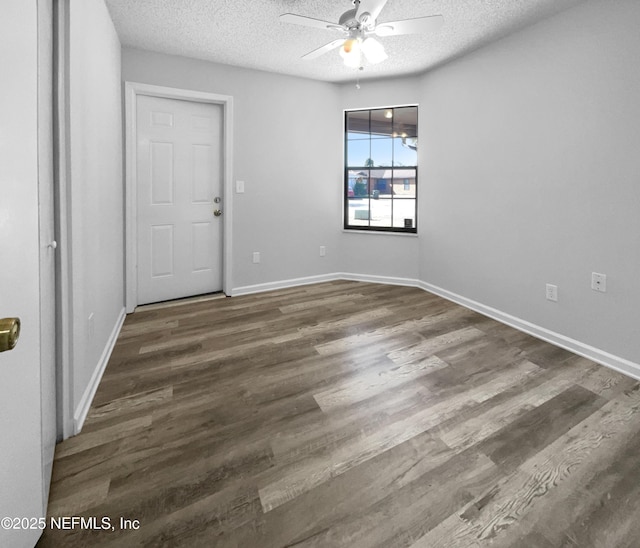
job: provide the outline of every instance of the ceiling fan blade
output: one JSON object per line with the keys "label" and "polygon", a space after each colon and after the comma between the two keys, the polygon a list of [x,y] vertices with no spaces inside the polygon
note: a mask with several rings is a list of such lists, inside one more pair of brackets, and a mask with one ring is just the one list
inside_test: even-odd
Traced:
{"label": "ceiling fan blade", "polygon": [[438,31],[441,27],[443,23],[443,19],[442,15],[430,16],[384,23],[379,24],[375,29],[375,34],[379,36],[386,36],[410,34],[430,33]]}
{"label": "ceiling fan blade", "polygon": [[298,15],[290,13],[286,13],[279,16],[282,22],[295,24],[310,27],[325,29],[332,29],[337,27],[341,29],[338,25],[330,22],[312,18]]}
{"label": "ceiling fan blade", "polygon": [[301,59],[308,60],[314,59],[342,45],[346,40],[341,38],[333,41],[304,55]]}
{"label": "ceiling fan blade", "polygon": [[[387,3],[387,0],[361,0],[357,7],[356,18],[367,27],[373,26],[381,11]],[[369,13],[367,20],[362,20],[362,15]]]}

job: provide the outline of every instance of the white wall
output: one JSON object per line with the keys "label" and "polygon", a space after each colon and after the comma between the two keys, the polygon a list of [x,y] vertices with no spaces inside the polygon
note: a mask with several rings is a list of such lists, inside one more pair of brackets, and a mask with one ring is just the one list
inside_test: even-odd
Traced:
{"label": "white wall", "polygon": [[[338,264],[341,211],[335,206],[341,201],[341,168],[338,159],[341,149],[341,122],[337,89],[330,84],[206,62],[187,58],[125,48],[122,55],[123,80],[234,96],[233,180],[245,180],[245,193],[225,197],[226,207],[233,207],[232,247],[233,251],[232,289],[335,272]],[[253,251],[261,252],[261,264],[252,264]],[[327,254],[322,259],[318,253],[321,245],[326,246]]]}
{"label": "white wall", "polygon": [[72,343],[71,370],[68,375],[75,425],[78,431],[90,403],[124,312],[124,278],[122,146],[122,128],[120,58],[120,43],[103,0],[72,0],[70,6],[69,67],[68,84],[69,88],[70,204],[71,213]]}
{"label": "white wall", "polygon": [[[420,99],[420,156],[422,195],[420,207],[421,280],[640,365],[638,330],[640,323],[640,68],[637,58],[640,48],[640,3],[634,0],[600,1],[587,2],[432,72],[423,77]],[[590,289],[591,271],[607,274],[608,293],[597,293]],[[558,285],[559,302],[545,301],[545,282]]]}

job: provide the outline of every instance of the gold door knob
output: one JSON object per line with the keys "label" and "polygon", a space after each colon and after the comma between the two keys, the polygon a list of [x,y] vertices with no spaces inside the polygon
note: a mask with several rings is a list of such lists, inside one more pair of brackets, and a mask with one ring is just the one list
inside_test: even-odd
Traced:
{"label": "gold door knob", "polygon": [[20,318],[4,318],[0,320],[0,352],[11,350],[16,346],[20,332]]}
{"label": "gold door knob", "polygon": [[222,215],[222,211],[219,209],[215,209],[217,210],[213,210],[215,211],[213,212],[216,217],[218,217]]}

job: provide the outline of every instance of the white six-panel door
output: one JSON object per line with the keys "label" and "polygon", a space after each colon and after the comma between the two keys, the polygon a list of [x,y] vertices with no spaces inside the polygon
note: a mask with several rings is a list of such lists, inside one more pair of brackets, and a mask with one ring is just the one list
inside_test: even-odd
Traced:
{"label": "white six-panel door", "polygon": [[223,107],[218,105],[138,95],[136,108],[137,250],[137,305],[214,292],[222,290],[222,217],[213,213],[223,211],[222,192],[223,162],[222,150],[223,126]]}

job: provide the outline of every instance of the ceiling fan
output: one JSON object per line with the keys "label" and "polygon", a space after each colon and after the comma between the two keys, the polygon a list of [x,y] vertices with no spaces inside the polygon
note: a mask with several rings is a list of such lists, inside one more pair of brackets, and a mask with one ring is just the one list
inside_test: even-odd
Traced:
{"label": "ceiling fan", "polygon": [[352,0],[354,7],[343,13],[338,22],[334,23],[291,13],[286,13],[280,16],[281,21],[310,27],[326,29],[342,33],[343,37],[332,41],[304,55],[302,59],[309,60],[314,59],[340,46],[340,54],[347,66],[357,68],[362,67],[362,56],[371,64],[376,64],[386,59],[387,55],[382,45],[374,36],[383,37],[388,36],[434,32],[439,29],[443,21],[443,17],[438,15],[388,22],[378,23],[377,18],[388,0]]}

